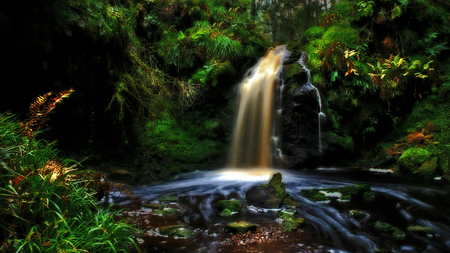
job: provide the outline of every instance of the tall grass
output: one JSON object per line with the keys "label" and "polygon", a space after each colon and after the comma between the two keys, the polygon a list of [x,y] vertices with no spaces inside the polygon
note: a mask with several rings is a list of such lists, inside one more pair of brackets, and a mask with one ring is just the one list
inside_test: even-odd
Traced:
{"label": "tall grass", "polygon": [[129,252],[132,246],[138,247],[133,238],[136,231],[133,227],[127,224],[115,221],[117,212],[97,206],[92,191],[89,186],[91,180],[85,179],[77,179],[74,167],[67,167],[69,161],[59,159],[53,143],[24,136],[22,127],[12,114],[0,113],[0,239],[3,244],[0,248],[0,252]]}

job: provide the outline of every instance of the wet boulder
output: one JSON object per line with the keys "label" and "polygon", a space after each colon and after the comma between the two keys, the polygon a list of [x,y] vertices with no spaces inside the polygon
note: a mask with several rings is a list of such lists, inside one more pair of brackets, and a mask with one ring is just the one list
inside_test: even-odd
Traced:
{"label": "wet boulder", "polygon": [[283,182],[282,183],[282,178],[281,173],[275,173],[269,183],[259,186],[255,186],[247,191],[246,195],[246,199],[249,205],[253,205],[253,206],[265,208],[279,208],[282,204],[284,200],[288,195],[285,190],[285,186]]}

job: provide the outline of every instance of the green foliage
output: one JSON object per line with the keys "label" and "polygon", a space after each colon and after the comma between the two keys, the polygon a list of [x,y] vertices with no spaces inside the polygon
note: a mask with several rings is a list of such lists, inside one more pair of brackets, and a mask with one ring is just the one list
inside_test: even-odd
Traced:
{"label": "green foliage", "polygon": [[308,28],[305,32],[305,36],[308,40],[312,41],[312,40],[321,38],[325,32],[325,28],[321,26],[315,26]]}
{"label": "green foliage", "polygon": [[130,244],[137,246],[131,236],[135,233],[135,229],[130,226],[114,220],[118,211],[113,212],[108,209],[103,209],[96,204],[91,191],[86,182],[75,179],[73,173],[73,167],[65,167],[68,161],[63,161],[57,158],[57,152],[53,147],[55,143],[47,143],[43,140],[38,141],[26,137],[21,134],[22,129],[13,116],[2,113],[0,117],[0,133],[1,139],[0,146],[1,178],[0,185],[1,229],[7,240],[9,248],[18,252],[44,251],[48,252],[85,250],[95,252],[105,251],[128,252]]}
{"label": "green foliage", "polygon": [[226,145],[220,142],[210,139],[214,131],[209,131],[205,129],[209,127],[214,129],[214,125],[210,125],[211,122],[204,122],[203,125],[189,125],[185,128],[180,126],[175,119],[166,118],[166,119],[160,121],[155,125],[151,121],[147,126],[147,147],[151,149],[153,154],[157,156],[169,156],[172,160],[187,163],[202,163],[215,156],[226,152]]}
{"label": "green foliage", "polygon": [[412,170],[416,168],[426,161],[426,160],[430,158],[431,154],[427,150],[417,147],[412,147],[404,152],[398,161],[401,166],[402,169],[407,170]]}
{"label": "green foliage", "polygon": [[343,24],[337,24],[328,28],[324,34],[322,38],[324,39],[326,45],[327,44],[339,42],[340,46],[342,46],[346,48],[355,48],[356,46],[359,42],[359,36],[357,30],[347,25]]}

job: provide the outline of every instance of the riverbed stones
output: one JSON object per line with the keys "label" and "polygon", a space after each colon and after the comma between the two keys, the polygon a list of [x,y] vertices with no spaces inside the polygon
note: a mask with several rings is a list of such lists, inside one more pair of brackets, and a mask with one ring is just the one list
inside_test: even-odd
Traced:
{"label": "riverbed stones", "polygon": [[236,233],[245,233],[249,231],[256,231],[257,227],[256,224],[251,223],[246,221],[238,221],[236,222],[230,223],[226,225],[225,229],[227,232]]}
{"label": "riverbed stones", "polygon": [[279,208],[283,202],[283,201],[288,195],[285,190],[285,185],[282,181],[282,176],[279,172],[274,174],[268,184],[266,184],[259,186],[255,186],[247,191],[246,195],[246,199],[249,205],[265,208]]}

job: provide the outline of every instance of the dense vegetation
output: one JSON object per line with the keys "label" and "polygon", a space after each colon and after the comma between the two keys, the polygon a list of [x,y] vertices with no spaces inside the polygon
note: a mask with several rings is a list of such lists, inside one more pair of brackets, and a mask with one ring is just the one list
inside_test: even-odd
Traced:
{"label": "dense vegetation", "polygon": [[[328,131],[334,139],[353,144],[346,148],[364,165],[383,164],[386,156],[396,156],[399,161],[394,167],[399,171],[429,171],[428,167],[439,168],[426,175],[449,174],[448,118],[450,79],[449,41],[450,37],[450,4],[441,0],[375,0],[341,1],[288,0],[282,1],[240,0],[52,0],[41,2],[24,0],[19,8],[12,1],[1,1],[0,6],[0,46],[4,50],[2,74],[5,80],[10,80],[0,97],[1,218],[1,238],[6,241],[9,248],[17,251],[75,249],[97,251],[107,247],[124,250],[131,241],[125,235],[131,228],[121,223],[114,223],[114,213],[97,207],[87,183],[79,178],[72,180],[71,172],[65,170],[71,162],[64,157],[98,166],[103,170],[116,165],[123,165],[150,174],[150,180],[164,179],[181,171],[197,169],[199,164],[214,163],[225,155],[232,125],[233,89],[248,68],[271,46],[286,43],[291,51],[308,53],[313,82],[323,96],[329,119]],[[38,96],[59,90],[74,91],[62,104],[45,117],[51,121],[38,126],[39,135],[25,127],[30,103]],[[49,166],[55,166],[62,172],[54,178]],[[101,243],[105,237],[113,238],[108,245]],[[421,157],[423,161],[411,160],[411,156]],[[407,165],[421,162],[412,169]]]}

